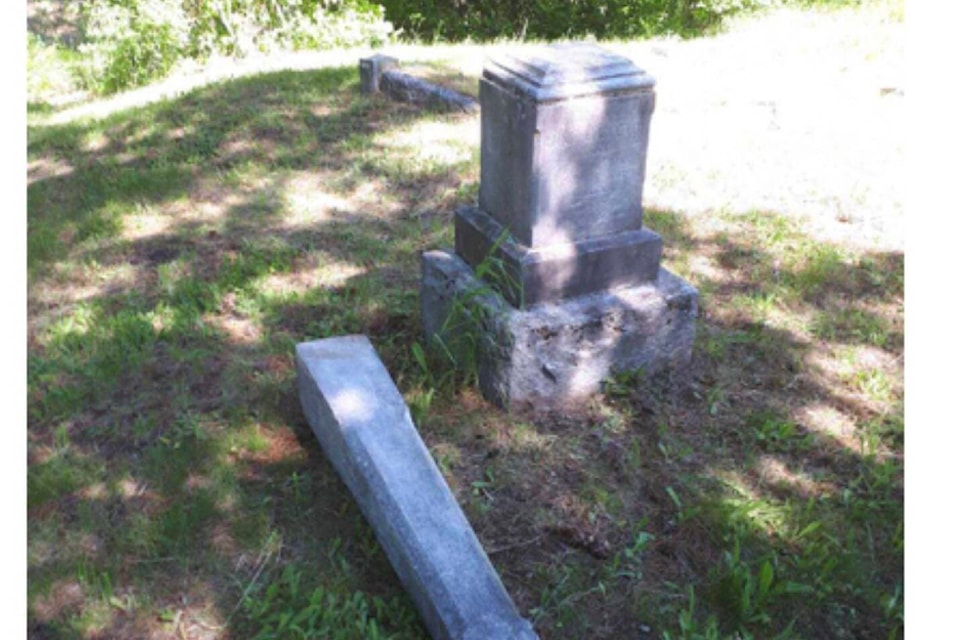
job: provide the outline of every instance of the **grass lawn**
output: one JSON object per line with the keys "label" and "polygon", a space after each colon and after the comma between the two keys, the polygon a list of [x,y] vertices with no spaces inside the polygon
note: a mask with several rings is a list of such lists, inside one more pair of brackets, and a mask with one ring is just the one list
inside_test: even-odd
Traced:
{"label": "grass lawn", "polygon": [[52,124],[35,117],[28,131],[28,632],[31,637],[322,638],[423,638],[427,637],[371,531],[319,448],[299,409],[292,356],[296,342],[353,333],[369,335],[414,412],[420,431],[518,607],[544,638],[899,638],[903,628],[903,253],[823,241],[787,212],[647,210],[645,220],[664,237],[666,266],[693,282],[702,295],[691,387],[678,395],[665,393],[639,372],[619,376],[577,414],[508,415],[483,402],[466,377],[420,363],[419,252],[452,244],[452,212],[478,194],[478,116],[444,114],[360,96],[356,66],[310,71],[283,71],[221,81],[172,98],[110,115]]}

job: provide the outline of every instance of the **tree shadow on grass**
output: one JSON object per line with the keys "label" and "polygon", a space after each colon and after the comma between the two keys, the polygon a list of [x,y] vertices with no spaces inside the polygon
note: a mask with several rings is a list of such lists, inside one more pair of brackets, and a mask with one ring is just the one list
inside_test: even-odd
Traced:
{"label": "tree shadow on grass", "polygon": [[[259,631],[248,610],[290,565],[305,575],[304,589],[324,588],[346,602],[361,596],[372,612],[376,598],[400,601],[377,619],[381,627],[391,628],[390,612],[410,607],[351,498],[322,455],[300,412],[290,357],[300,329],[301,306],[280,304],[270,309],[271,339],[246,343],[221,330],[212,330],[194,313],[134,346],[124,335],[81,342],[86,362],[82,368],[52,357],[30,373],[37,378],[54,369],[60,386],[31,385],[37,395],[29,428],[31,455],[28,482],[31,558],[29,570],[32,636],[69,638],[94,626],[96,637],[144,636],[163,619],[182,611],[185,629],[206,622],[212,605],[233,632],[245,637]],[[356,317],[326,328],[332,333],[365,331],[362,318]],[[313,313],[342,312],[334,302],[310,306]],[[122,366],[112,369],[116,351],[124,352]],[[403,633],[417,631],[415,622]],[[278,602],[280,608],[298,601]],[[97,624],[97,614],[109,622]]]}
{"label": "tree shadow on grass", "polygon": [[[251,635],[272,624],[290,607],[309,607],[314,588],[323,589],[344,615],[365,614],[398,637],[424,637],[408,602],[347,491],[326,463],[302,417],[294,389],[293,346],[299,341],[344,333],[368,333],[396,364],[419,331],[416,306],[416,248],[433,239],[407,207],[439,206],[457,173],[450,165],[384,165],[378,136],[426,120],[458,121],[454,118],[358,96],[354,69],[269,74],[194,91],[178,99],[97,122],[31,128],[28,196],[30,293],[28,450],[29,632],[32,637],[143,637],[158,631],[194,636]],[[290,224],[288,194],[297,190],[290,172],[320,173],[319,198],[334,193],[344,204]],[[355,191],[369,184],[394,206],[356,202]],[[221,205],[213,223],[196,214],[197,201]],[[131,218],[141,215],[158,229],[129,233]],[[299,597],[290,590],[296,575],[301,588]],[[279,600],[268,585],[281,585]]]}
{"label": "tree shadow on grass", "polygon": [[[32,273],[36,265],[48,264],[67,247],[101,239],[115,240],[124,216],[137,209],[195,197],[222,198],[266,174],[297,170],[333,171],[338,173],[336,189],[347,192],[373,179],[385,179],[384,189],[408,205],[424,199],[431,174],[419,175],[414,171],[389,175],[379,166],[363,159],[379,154],[374,136],[436,115],[404,105],[389,104],[357,95],[356,71],[350,68],[311,72],[279,72],[232,81],[193,91],[180,98],[111,117],[104,121],[30,128],[28,206],[28,263]],[[247,200],[244,213],[256,221],[258,203]]]}

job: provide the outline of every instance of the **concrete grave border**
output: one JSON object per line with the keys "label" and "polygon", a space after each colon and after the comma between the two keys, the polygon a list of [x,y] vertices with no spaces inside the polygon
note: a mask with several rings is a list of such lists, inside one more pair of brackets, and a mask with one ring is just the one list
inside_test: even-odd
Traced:
{"label": "concrete grave border", "polygon": [[520,616],[417,431],[407,407],[369,340],[360,334],[301,343],[296,346],[297,375],[300,401],[307,420],[335,469],[353,494],[434,640],[537,640],[530,623]]}
{"label": "concrete grave border", "polygon": [[433,105],[438,107],[471,113],[479,111],[479,104],[474,98],[401,72],[399,68],[399,62],[396,58],[380,54],[361,59],[359,65],[362,93],[367,94],[383,93],[394,100],[416,104]]}

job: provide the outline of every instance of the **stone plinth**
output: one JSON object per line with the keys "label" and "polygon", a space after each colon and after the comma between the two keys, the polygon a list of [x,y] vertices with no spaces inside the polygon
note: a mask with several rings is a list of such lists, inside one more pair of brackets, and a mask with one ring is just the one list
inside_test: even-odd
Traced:
{"label": "stone plinth", "polygon": [[603,381],[616,372],[641,370],[650,375],[668,373],[680,384],[692,354],[699,293],[685,281],[661,268],[655,281],[610,292],[600,292],[555,303],[539,304],[523,310],[514,308],[482,282],[465,262],[447,251],[429,251],[422,255],[421,308],[427,342],[437,346],[439,340],[463,362],[476,362],[481,390],[486,398],[507,409],[562,407],[577,403],[602,390]]}
{"label": "stone plinth", "polygon": [[394,70],[389,70],[382,73],[379,83],[380,91],[395,100],[410,103],[468,112],[473,112],[479,110],[477,102],[471,97],[446,88]]}
{"label": "stone plinth", "polygon": [[456,253],[468,263],[476,267],[486,262],[484,279],[514,306],[521,309],[536,304],[584,295],[600,290],[611,290],[656,280],[659,275],[662,241],[659,235],[646,229],[639,229],[575,243],[554,245],[541,248],[530,248],[515,241],[498,222],[476,207],[464,207],[455,214]]}
{"label": "stone plinth", "polygon": [[399,59],[379,53],[359,60],[359,69],[362,94],[373,94],[380,93],[394,100],[427,106],[470,112],[479,111],[479,105],[474,98],[412,76],[399,71]]}

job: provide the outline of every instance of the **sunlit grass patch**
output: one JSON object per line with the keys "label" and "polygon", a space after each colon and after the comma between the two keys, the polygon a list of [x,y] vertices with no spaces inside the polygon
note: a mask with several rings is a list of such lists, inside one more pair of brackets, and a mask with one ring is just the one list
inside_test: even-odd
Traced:
{"label": "sunlit grass patch", "polygon": [[887,404],[893,402],[896,389],[895,384],[887,373],[879,369],[871,369],[861,370],[854,373],[849,378],[854,388],[865,395],[872,401]]}
{"label": "sunlit grass patch", "polygon": [[851,341],[868,344],[883,348],[891,338],[892,328],[890,323],[886,318],[862,309],[848,307],[835,311],[822,311],[815,319],[811,331],[818,337],[836,341]]}
{"label": "sunlit grass patch", "polygon": [[477,159],[480,132],[475,119],[471,118],[450,119],[446,121],[419,122],[409,127],[375,138],[374,142],[382,146],[388,156],[383,161],[391,161],[410,165],[414,171],[421,171],[431,174],[441,167],[457,170],[470,170]]}

